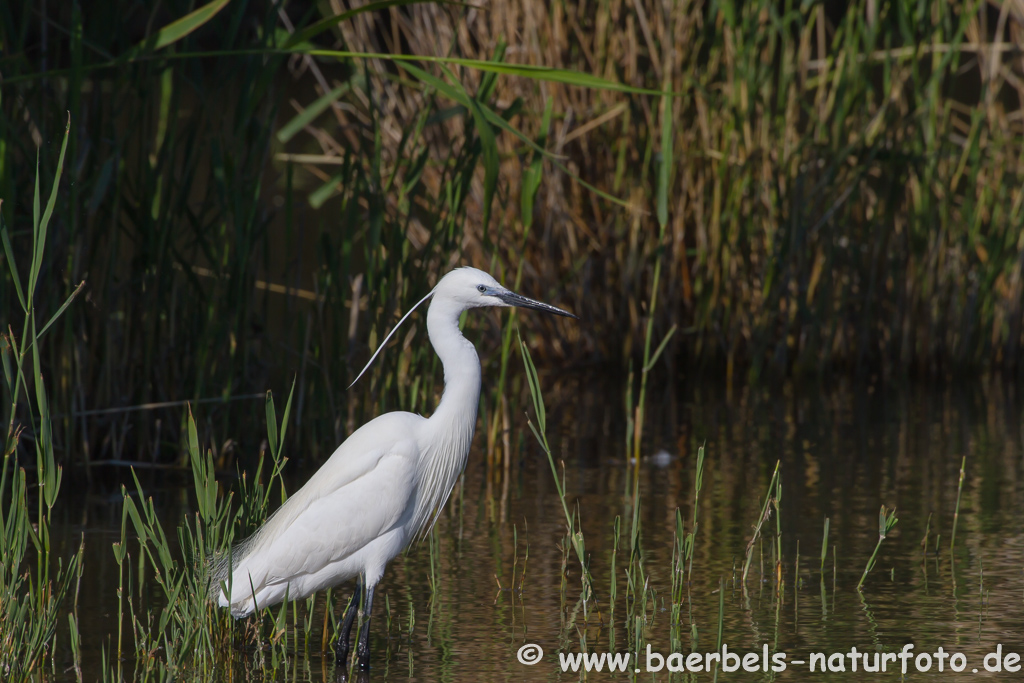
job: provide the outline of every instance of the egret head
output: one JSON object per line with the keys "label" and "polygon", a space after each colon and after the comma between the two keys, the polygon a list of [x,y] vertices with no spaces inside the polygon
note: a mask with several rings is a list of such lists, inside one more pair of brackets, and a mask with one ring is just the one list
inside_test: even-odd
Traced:
{"label": "egret head", "polygon": [[500,307],[523,307],[567,317],[576,318],[573,314],[553,306],[520,295],[504,287],[488,274],[473,267],[463,267],[451,271],[442,278],[433,291],[434,300],[442,298],[453,301],[465,309],[491,306]]}
{"label": "egret head", "polygon": [[379,346],[363,369],[352,383],[353,385],[364,374],[397,330],[415,309],[432,297],[436,305],[440,303],[456,322],[462,311],[472,308],[485,307],[524,307],[576,319],[575,315],[553,306],[525,297],[505,288],[487,273],[472,267],[462,267],[449,272],[438,283],[435,288],[412,307],[399,321]]}

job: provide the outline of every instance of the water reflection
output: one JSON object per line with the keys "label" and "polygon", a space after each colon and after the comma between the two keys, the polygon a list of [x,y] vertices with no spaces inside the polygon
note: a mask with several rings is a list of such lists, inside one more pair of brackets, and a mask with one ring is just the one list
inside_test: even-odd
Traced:
{"label": "water reflection", "polygon": [[[567,492],[581,519],[596,597],[585,609],[578,602],[581,572],[573,557],[563,563],[564,519],[547,464],[521,419],[513,420],[509,466],[489,471],[478,435],[463,484],[457,488],[431,539],[392,562],[381,584],[372,632],[374,657],[371,675],[347,680],[572,680],[580,674],[560,674],[558,651],[624,652],[637,633],[658,653],[716,651],[719,638],[734,652],[760,652],[764,644],[794,660],[808,660],[811,653],[894,652],[913,642],[916,653],[942,648],[964,654],[970,672],[996,647],[1024,653],[1024,552],[1021,412],[1014,387],[988,381],[942,388],[915,386],[898,389],[842,384],[827,389],[789,385],[737,391],[729,401],[721,388],[705,383],[681,393],[666,389],[648,400],[650,420],[640,466],[639,555],[643,584],[633,593],[626,585],[633,512],[628,496],[621,389],[573,376],[548,389],[552,448],[563,461]],[[63,541],[70,549],[84,533],[87,547],[81,599],[85,679],[100,678],[100,651],[116,641],[117,567],[109,547],[121,533],[119,498],[93,494],[64,505]],[[311,643],[297,641],[292,656],[269,675],[259,652],[243,651],[217,675],[225,679],[343,680],[316,626]],[[677,507],[688,531],[693,518],[694,455],[702,443],[707,449],[692,570],[676,629],[671,622],[672,561]],[[185,480],[152,472],[145,481],[171,529],[190,506]],[[776,460],[781,463],[780,518],[767,520],[745,586],[740,582],[745,550],[762,507]],[[879,506],[896,507],[899,523],[882,544],[862,593],[855,588],[878,539]],[[523,643],[539,644],[546,654],[540,663],[527,667],[516,658]],[[950,548],[961,462],[967,462],[954,547]],[[324,623],[325,598],[315,601],[313,624]],[[798,678],[813,675],[794,663],[785,675]],[[781,563],[773,565],[772,546],[781,540]],[[822,561],[823,522],[831,525]],[[655,679],[684,678],[665,668]]]}

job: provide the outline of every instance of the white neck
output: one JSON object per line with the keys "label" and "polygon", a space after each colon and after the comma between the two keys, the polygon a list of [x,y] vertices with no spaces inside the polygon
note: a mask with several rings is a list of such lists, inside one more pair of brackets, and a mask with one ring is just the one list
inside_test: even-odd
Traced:
{"label": "white neck", "polygon": [[444,367],[445,388],[439,405],[427,422],[427,432],[423,435],[426,445],[421,456],[427,465],[422,470],[420,486],[421,493],[416,504],[414,528],[418,537],[427,533],[446,501],[449,494],[466,465],[475,429],[481,385],[481,368],[475,348],[461,333],[458,323],[462,308],[447,300],[433,299],[426,318],[429,338]]}
{"label": "white neck", "polygon": [[445,299],[434,299],[430,305],[427,317],[427,330],[432,345],[443,364],[445,385],[441,401],[430,420],[469,431],[470,438],[475,427],[481,387],[481,370],[479,358],[473,345],[462,334],[459,328],[459,317],[463,311],[462,307]]}

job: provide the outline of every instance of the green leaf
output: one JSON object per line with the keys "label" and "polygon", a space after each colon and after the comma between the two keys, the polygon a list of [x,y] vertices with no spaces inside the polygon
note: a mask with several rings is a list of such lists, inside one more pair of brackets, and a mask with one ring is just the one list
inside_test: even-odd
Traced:
{"label": "green leaf", "polygon": [[33,240],[32,257],[30,263],[28,286],[28,290],[26,299],[27,305],[25,309],[27,313],[31,307],[34,296],[34,290],[37,273],[36,256],[38,251],[37,246],[41,213],[40,204],[40,183],[39,160],[39,149],[37,153],[33,201]]}
{"label": "green leaf", "polygon": [[[523,175],[521,195],[521,220],[528,231],[533,224],[533,211],[535,200],[543,176],[543,154],[535,151],[529,165]],[[547,98],[541,126],[541,131],[536,144],[542,148],[546,148],[547,135],[550,127],[553,99]]]}
{"label": "green leaf", "polygon": [[141,543],[145,543],[147,536],[147,530],[135,503],[131,496],[126,494],[124,498],[124,504],[132,521],[134,527]]}
{"label": "green leaf", "polygon": [[213,1],[166,25],[123,54],[117,61],[122,63],[136,58],[144,52],[158,50],[168,46],[182,39],[208,22],[226,6],[230,0],[213,0]]}
{"label": "green leaf", "polygon": [[409,55],[329,50],[311,50],[306,52],[294,51],[315,56],[343,59],[378,59],[402,62],[405,69],[407,62],[432,63],[461,66],[487,72],[492,72],[502,75],[523,77],[533,80],[552,82],[590,89],[606,90],[627,93],[659,96],[667,94],[683,94],[630,86],[586,73],[535,65],[503,63],[484,60],[452,57],[435,57],[420,55]]}
{"label": "green leaf", "polygon": [[297,376],[293,376],[293,382],[291,386],[281,423],[280,432],[279,443],[283,446],[289,422]]}
{"label": "green leaf", "polygon": [[677,326],[674,323],[655,351],[647,365],[643,369],[644,373],[649,372],[655,364],[669,341],[677,330]]}
{"label": "green leaf", "polygon": [[342,96],[351,88],[351,82],[346,82],[321,96],[293,118],[281,127],[277,134],[278,140],[283,143],[288,141],[304,128]]}
{"label": "green leaf", "polygon": [[[546,433],[546,412],[542,394],[541,395],[539,381],[536,369],[525,343],[520,337],[519,342],[530,391],[537,417],[538,425],[541,434]],[[541,438],[538,434],[538,439],[543,445],[547,444],[546,438]]]}
{"label": "green leaf", "polygon": [[339,186],[344,178],[343,172],[338,172],[308,196],[307,200],[311,207],[315,209],[319,208],[329,199],[335,195]]}
{"label": "green leaf", "polygon": [[[13,250],[10,243],[7,228],[2,222],[2,215],[0,215],[0,234],[9,268],[19,302],[23,310],[27,310],[26,300],[21,287],[20,278],[13,255]],[[2,206],[2,200],[0,200],[0,206]]]}
{"label": "green leaf", "polygon": [[657,196],[657,215],[660,226],[665,226],[668,221],[668,196],[673,159],[672,122],[672,110],[673,100],[672,96],[662,96],[661,156],[661,163],[659,169]]}
{"label": "green leaf", "polygon": [[272,455],[276,460],[278,451],[278,429],[277,424],[276,411],[271,391],[267,390],[266,395],[265,404],[268,440]]}
{"label": "green leaf", "polygon": [[188,407],[188,424],[189,446],[190,454],[192,457],[196,457],[200,454],[196,425],[191,410],[190,404]]}
{"label": "green leaf", "polygon": [[[56,201],[70,130],[70,114],[69,114],[51,192],[44,212],[41,219],[37,222],[33,246],[33,264],[29,287],[29,298],[31,299],[34,292],[36,280],[41,269],[48,227]],[[35,210],[38,211],[39,198],[38,193],[38,156],[37,159],[37,168]]]}
{"label": "green leaf", "polygon": [[69,296],[59,309],[54,314],[50,319],[36,335],[32,343],[33,344],[38,342],[49,328],[61,315],[70,304],[74,300],[84,287],[85,281],[83,280]]}
{"label": "green leaf", "polygon": [[480,103],[469,95],[451,72],[442,65],[442,69],[458,85],[451,85],[445,81],[407,63],[404,68],[417,78],[466,108],[472,115],[476,131],[480,138],[485,170],[484,187],[483,226],[485,232],[490,219],[491,207],[499,171],[499,164],[496,138]]}

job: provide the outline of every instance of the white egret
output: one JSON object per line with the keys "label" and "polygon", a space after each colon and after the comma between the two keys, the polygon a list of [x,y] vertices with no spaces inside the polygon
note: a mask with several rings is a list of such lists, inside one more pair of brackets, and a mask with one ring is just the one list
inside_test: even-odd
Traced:
{"label": "white egret", "polygon": [[215,571],[214,598],[238,618],[281,601],[300,599],[356,576],[357,591],[345,615],[335,650],[339,664],[348,660],[350,632],[360,603],[361,591],[366,590],[362,605],[365,618],[358,640],[357,655],[360,669],[369,668],[368,631],[374,591],[388,563],[417,538],[423,538],[432,526],[466,464],[476,424],[482,371],[475,347],[460,333],[459,315],[470,308],[518,306],[576,318],[566,311],[522,296],[503,287],[489,274],[468,266],[450,272],[401,319],[370,360],[370,364],[411,311],[432,296],[426,320],[430,342],[443,363],[445,384],[441,401],[429,419],[409,412],[390,412],[373,419],[350,435],[305,485],[283,504],[253,536],[237,545]]}

